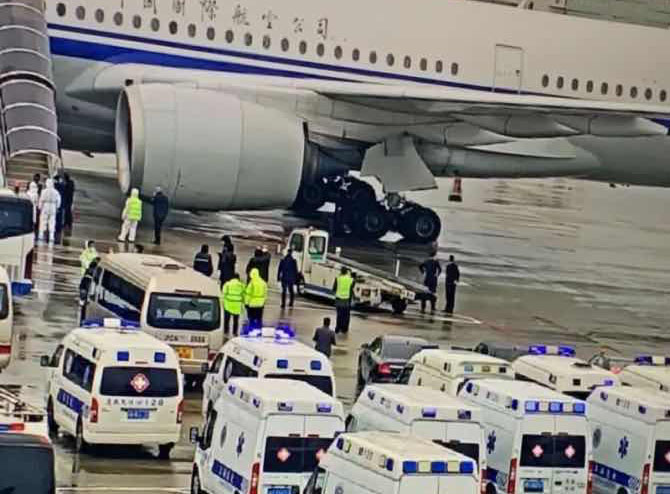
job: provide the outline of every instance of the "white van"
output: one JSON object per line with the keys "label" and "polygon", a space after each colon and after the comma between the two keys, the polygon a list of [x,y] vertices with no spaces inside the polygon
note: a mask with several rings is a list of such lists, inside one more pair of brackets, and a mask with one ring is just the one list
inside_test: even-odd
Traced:
{"label": "white van", "polygon": [[106,319],[103,324],[75,329],[65,337],[52,356],[42,356],[41,365],[52,369],[48,378],[47,414],[50,431],[53,436],[61,429],[75,437],[78,452],[87,444],[120,444],[125,445],[158,444],[160,458],[167,458],[180,435],[184,406],[181,374],[177,357],[169,346],[133,326],[119,320]]}
{"label": "white van", "polygon": [[275,380],[248,378],[236,378],[229,381],[225,391],[208,415],[202,437],[195,428],[191,432],[192,438],[197,444],[190,492],[198,494],[205,492],[209,494],[231,493],[246,494],[299,494],[335,436],[344,430],[344,415],[342,405],[334,398],[303,382],[283,379]]}
{"label": "white van", "polygon": [[576,358],[574,348],[566,346],[531,345],[529,349],[529,354],[518,358],[512,364],[516,379],[534,382],[570,396],[580,399],[585,400],[596,386],[613,386],[620,385],[620,380],[615,374],[607,370],[594,366],[583,360]]}
{"label": "white van", "polygon": [[219,294],[219,286],[217,282],[170,258],[161,256],[129,253],[114,253],[103,257],[94,275],[94,282],[90,288],[86,310],[86,318],[114,317],[139,323],[142,329],[173,347],[180,360],[181,367],[190,385],[202,380],[213,357],[223,343],[223,330]]}
{"label": "white van", "polygon": [[297,340],[294,331],[287,327],[253,329],[243,328],[241,336],[230,339],[220,350],[214,359],[203,386],[203,402],[202,411],[204,418],[219,397],[224,387],[232,377],[258,377],[270,379],[282,378],[303,381],[331,396],[335,396],[335,380],[330,360],[323,354]]}
{"label": "white van", "polygon": [[461,397],[481,407],[485,434],[487,457],[487,483],[485,489],[486,494],[508,493],[541,494],[590,494],[591,445],[589,437],[585,403],[533,383],[518,381],[501,381],[494,378],[467,383],[460,393]]}
{"label": "white van", "polygon": [[438,349],[425,349],[413,356],[401,374],[399,382],[419,386],[425,386],[440,390],[455,397],[466,382],[475,379],[487,378],[514,379],[510,363],[498,358],[469,351]]}
{"label": "white van", "polygon": [[461,399],[430,388],[395,384],[368,385],[359,396],[346,420],[347,432],[372,431],[385,431],[411,435],[431,441],[439,445],[461,453],[475,461],[478,466],[477,473],[478,481],[482,478],[480,473],[486,469],[483,428],[481,424],[481,412],[479,408]]}
{"label": "white van", "polygon": [[670,357],[664,356],[641,355],[631,359],[626,359],[614,357],[609,357],[602,353],[593,356],[588,362],[592,364],[609,370],[618,375],[622,385],[650,388],[667,392],[670,391]]}
{"label": "white van", "polygon": [[10,281],[6,270],[0,266],[0,371],[8,366],[11,358],[13,331],[13,307]]}
{"label": "white van", "polygon": [[599,388],[589,396],[587,416],[592,430],[594,469],[594,491],[600,494],[667,494],[670,490],[670,395],[648,388],[617,387],[619,388]]}
{"label": "white van", "polygon": [[475,461],[456,452],[443,448],[428,441],[411,436],[393,433],[379,432],[342,433],[330,447],[310,479],[303,494],[478,494]]}

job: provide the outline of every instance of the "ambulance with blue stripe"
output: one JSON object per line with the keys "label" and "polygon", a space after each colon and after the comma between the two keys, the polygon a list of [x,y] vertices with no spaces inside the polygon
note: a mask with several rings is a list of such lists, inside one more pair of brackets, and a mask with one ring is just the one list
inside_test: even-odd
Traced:
{"label": "ambulance with blue stripe", "polygon": [[475,462],[462,454],[443,448],[429,441],[412,436],[387,432],[370,431],[342,434],[333,443],[308,482],[304,494],[478,494],[478,487]]}
{"label": "ambulance with blue stripe", "polygon": [[459,396],[481,408],[487,455],[487,481],[483,490],[485,494],[591,494],[591,445],[586,413],[587,406],[584,402],[529,382],[487,379],[466,383]]}
{"label": "ambulance with blue stripe", "polygon": [[51,356],[42,356],[41,365],[49,369],[47,403],[48,423],[51,435],[56,436],[59,429],[75,437],[76,450],[81,451],[86,445],[109,444],[132,445],[158,445],[160,458],[167,458],[180,435],[183,413],[183,378],[177,357],[171,347],[139,329],[138,324],[116,319],[88,320],[67,335]]}
{"label": "ambulance with blue stripe", "polygon": [[627,387],[599,388],[589,397],[587,415],[591,426],[594,464],[594,491],[598,494],[670,494],[670,395],[650,388]]}
{"label": "ambulance with blue stripe", "polygon": [[197,443],[190,492],[198,494],[301,494],[309,478],[336,435],[344,431],[344,414],[342,404],[334,398],[303,382],[286,379],[233,378],[228,382],[223,393],[209,412],[202,435],[195,427],[191,432],[192,440]]}
{"label": "ambulance with blue stripe", "polygon": [[589,361],[591,363],[609,370],[617,374],[622,384],[632,386],[641,387],[645,387],[666,392],[670,392],[670,357],[666,356],[646,355],[640,355],[632,359],[606,356],[603,352],[593,356]]}

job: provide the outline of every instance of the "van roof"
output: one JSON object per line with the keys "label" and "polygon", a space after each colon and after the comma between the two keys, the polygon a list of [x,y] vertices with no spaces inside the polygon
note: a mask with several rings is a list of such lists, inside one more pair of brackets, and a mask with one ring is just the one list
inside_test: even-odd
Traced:
{"label": "van roof", "polygon": [[84,342],[97,348],[107,351],[130,348],[137,349],[160,350],[171,350],[170,346],[147,333],[138,329],[125,329],[101,327],[84,327],[77,328],[70,332],[66,339],[72,341]]}
{"label": "van roof", "polygon": [[411,358],[410,363],[415,364],[421,364],[434,369],[443,374],[453,376],[467,374],[502,374],[511,375],[510,363],[502,359],[474,352],[458,350],[436,349],[424,349]]}
{"label": "van roof", "polygon": [[[530,370],[543,376],[541,383],[552,387],[556,384],[555,379],[552,383],[550,376],[568,381],[562,384],[570,388],[591,388],[595,385],[605,384],[609,381],[613,384],[619,384],[619,378],[610,371],[590,364],[583,360],[575,357],[555,355],[528,355],[517,358],[512,365],[515,372],[524,375]],[[569,382],[572,378],[579,379],[580,385],[575,385]],[[564,389],[563,385],[558,389]]]}
{"label": "van roof", "polygon": [[324,355],[294,338],[276,339],[274,338],[238,336],[230,340],[226,345],[237,346],[244,348],[263,358],[280,358],[303,357],[320,357]]}
{"label": "van roof", "polygon": [[336,415],[343,418],[344,413],[342,404],[336,399],[309,384],[299,381],[287,379],[238,378],[233,378],[228,382],[225,393],[221,397],[233,397],[236,402],[257,415],[264,416],[272,414],[311,414]]}
{"label": "van roof", "polygon": [[670,420],[670,394],[658,391],[651,388],[622,386],[623,387],[600,387],[591,394],[587,400],[588,403],[596,407],[601,407],[622,415],[628,416],[641,421],[652,424],[662,420]]}
{"label": "van roof", "polygon": [[659,387],[663,386],[666,392],[670,387],[670,366],[660,365],[646,365],[630,364],[621,369],[621,374],[630,373],[642,377],[659,384]]}
{"label": "van roof", "polygon": [[379,412],[405,424],[410,424],[415,420],[470,421],[479,422],[481,415],[479,408],[461,399],[427,387],[391,384],[368,385],[358,398],[358,402],[373,408]]}
{"label": "van roof", "polygon": [[108,267],[113,271],[121,275],[138,286],[146,288],[152,279],[156,279],[160,284],[162,291],[170,292],[178,290],[190,291],[207,296],[217,296],[219,292],[218,283],[211,278],[207,277],[178,261],[165,256],[131,253],[114,253],[105,255],[101,263],[104,267]]}
{"label": "van roof", "polygon": [[512,415],[519,416],[526,414],[545,413],[583,415],[585,411],[584,402],[535,383],[524,381],[489,379],[483,379],[469,382],[463,388],[460,395],[466,399],[480,405],[501,410]]}
{"label": "van roof", "polygon": [[471,474],[476,470],[473,460],[459,453],[439,446],[429,441],[406,435],[374,431],[341,434],[333,443],[327,453],[358,464],[385,476],[397,479],[404,475],[432,473],[436,475],[462,474]]}

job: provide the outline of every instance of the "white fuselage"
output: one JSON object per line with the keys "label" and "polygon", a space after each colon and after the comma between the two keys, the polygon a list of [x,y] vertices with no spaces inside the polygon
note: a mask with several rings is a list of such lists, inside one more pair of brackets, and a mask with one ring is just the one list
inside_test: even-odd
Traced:
{"label": "white fuselage", "polygon": [[[669,105],[670,69],[661,57],[670,37],[665,29],[567,16],[462,0],[420,0],[416,2],[295,0],[274,5],[266,0],[219,1],[211,0],[131,0],[111,2],[104,0],[48,0],[47,15],[58,95],[59,128],[65,147],[111,153],[114,149],[114,120],[117,95],[129,78],[110,85],[103,75],[112,65],[133,64],[156,67],[156,73],[175,72],[169,79],[191,82],[231,78],[247,82],[257,101],[272,105],[275,97],[253,88],[304,78],[400,85],[420,85],[610,101]],[[590,166],[583,177],[606,181],[670,186],[665,157],[670,151],[668,136],[613,138],[584,135],[566,138],[574,145],[596,157],[599,167]],[[349,118],[297,111],[318,132],[340,138],[344,134],[372,143],[379,137],[379,128],[349,125]],[[396,124],[395,119],[379,125]]]}

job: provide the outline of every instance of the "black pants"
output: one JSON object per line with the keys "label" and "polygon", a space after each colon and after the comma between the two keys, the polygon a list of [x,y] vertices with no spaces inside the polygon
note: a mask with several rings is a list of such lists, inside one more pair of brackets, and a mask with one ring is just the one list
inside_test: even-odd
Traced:
{"label": "black pants", "polygon": [[422,298],[421,301],[421,310],[423,311],[425,310],[426,302],[430,300],[431,311],[435,311],[436,300],[436,296],[435,294],[437,290],[437,279],[425,280],[424,284],[430,292],[430,297]]}
{"label": "black pants", "polygon": [[263,317],[263,307],[247,307],[247,313],[249,321],[250,326],[254,328],[262,328],[263,322],[262,323]]}
{"label": "black pants", "polygon": [[162,227],[164,220],[162,219],[154,218],[154,242],[159,245],[161,242],[161,233]]}
{"label": "black pants", "polygon": [[350,321],[350,315],[351,307],[349,302],[344,302],[336,301],[336,324],[335,333],[348,333],[349,329]]}
{"label": "black pants", "polygon": [[230,322],[232,318],[233,324],[233,335],[238,337],[239,331],[239,324],[240,314],[233,314],[227,311],[224,311],[224,329],[226,337],[230,334]]}
{"label": "black pants", "polygon": [[64,226],[67,228],[71,229],[73,225],[73,217],[72,204],[66,204],[64,208]]}
{"label": "black pants", "polygon": [[293,308],[294,302],[295,292],[293,283],[286,283],[282,282],[281,308],[285,307],[286,303],[286,296],[288,291],[289,297],[289,306]]}
{"label": "black pants", "polygon": [[445,312],[449,313],[453,313],[455,304],[455,300],[456,290],[457,285],[454,283],[446,283],[446,303]]}

